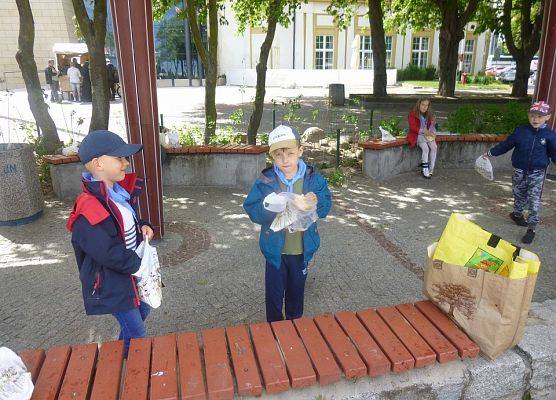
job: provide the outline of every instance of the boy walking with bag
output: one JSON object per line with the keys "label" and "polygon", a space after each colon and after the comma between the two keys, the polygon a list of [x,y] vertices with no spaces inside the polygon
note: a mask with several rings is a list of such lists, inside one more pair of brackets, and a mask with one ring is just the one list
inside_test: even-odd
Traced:
{"label": "boy walking with bag", "polygon": [[281,209],[269,206],[269,201],[279,193],[286,192],[304,196],[304,202],[315,208],[318,218],[325,218],[331,207],[331,195],[324,177],[314,170],[312,166],[307,166],[301,158],[303,151],[300,142],[300,134],[290,126],[279,125],[269,135],[270,154],[274,162],[272,166],[264,170],[254,184],[243,205],[252,222],[261,225],[259,245],[266,260],[265,279],[265,297],[267,322],[284,320],[283,310],[285,301],[285,319],[301,318],[303,312],[305,283],[309,264],[320,244],[316,221],[304,231],[289,232],[288,228],[275,232],[271,226],[277,214],[286,208],[285,202]]}
{"label": "boy walking with bag", "polygon": [[[507,139],[490,149],[484,156],[500,156],[513,148],[512,163],[514,170],[512,181],[512,185],[514,200],[514,210],[509,216],[517,225],[529,227],[522,239],[522,243],[531,244],[536,234],[536,227],[540,220],[539,214],[542,192],[547,168],[551,160],[556,163],[556,133],[547,127],[547,123],[551,116],[551,106],[543,101],[539,101],[532,104],[528,112],[529,124],[517,127]],[[523,216],[523,211],[527,205],[529,211],[527,219]]]}
{"label": "boy walking with bag", "polygon": [[83,173],[82,183],[83,191],[77,198],[67,223],[68,230],[72,232],[72,242],[79,271],[86,315],[112,314],[120,324],[121,329],[119,339],[124,339],[124,356],[127,357],[130,339],[145,337],[144,322],[150,311],[150,307],[139,299],[135,274],[139,271],[141,260],[134,251],[144,238],[152,239],[153,231],[148,222],[138,220],[135,208],[138,195],[142,192],[143,181],[134,174],[125,174],[129,164],[127,158],[142,150],[142,145],[125,143],[122,138],[112,132],[103,130],[90,132],[79,146],[79,156],[88,172]]}

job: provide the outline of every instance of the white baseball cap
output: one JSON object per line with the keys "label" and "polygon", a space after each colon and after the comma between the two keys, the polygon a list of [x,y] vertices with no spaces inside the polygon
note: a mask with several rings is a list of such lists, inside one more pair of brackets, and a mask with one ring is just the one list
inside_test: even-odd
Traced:
{"label": "white baseball cap", "polygon": [[294,128],[284,125],[279,125],[273,130],[269,134],[268,142],[270,147],[269,151],[272,152],[278,149],[285,148],[298,148],[301,138],[298,131]]}

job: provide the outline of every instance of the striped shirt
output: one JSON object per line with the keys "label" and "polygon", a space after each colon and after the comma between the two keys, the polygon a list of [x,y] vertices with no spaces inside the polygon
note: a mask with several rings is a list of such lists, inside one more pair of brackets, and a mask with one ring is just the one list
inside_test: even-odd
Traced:
{"label": "striped shirt", "polygon": [[124,229],[125,245],[127,249],[135,250],[137,247],[137,239],[136,222],[134,217],[131,211],[127,208],[119,203],[115,202],[122,216],[124,224]]}

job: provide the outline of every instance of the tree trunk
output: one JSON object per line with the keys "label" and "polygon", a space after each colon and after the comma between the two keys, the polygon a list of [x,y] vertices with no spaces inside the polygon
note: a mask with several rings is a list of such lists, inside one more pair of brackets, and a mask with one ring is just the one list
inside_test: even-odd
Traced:
{"label": "tree trunk", "polygon": [[[206,83],[205,88],[205,124],[204,143],[208,144],[216,129],[217,114],[215,100],[218,66],[217,50],[218,38],[218,6],[216,0],[208,0],[209,29],[209,38],[208,49],[205,49],[203,43],[196,11],[194,7],[189,6],[189,1],[186,7],[187,16],[196,49],[204,67]],[[199,72],[202,67],[199,65]],[[202,80],[202,73],[200,77]]]}
{"label": "tree trunk", "polygon": [[59,139],[56,126],[48,111],[48,105],[45,103],[33,51],[35,34],[34,21],[30,5],[28,0],[16,0],[19,14],[19,21],[20,25],[19,30],[18,44],[19,48],[15,56],[23,76],[28,96],[28,100],[30,108],[37,125],[42,130],[44,145],[48,152],[53,154],[63,146]]}
{"label": "tree trunk", "polygon": [[247,132],[247,138],[248,144],[256,144],[256,137],[260,124],[264,108],[264,104],[266,80],[267,65],[269,54],[271,50],[275,34],[277,22],[277,17],[281,4],[281,0],[274,0],[271,5],[269,11],[267,32],[266,33],[265,38],[261,46],[260,54],[258,63],[256,67],[257,77],[256,92],[253,111],[251,115]]}
{"label": "tree trunk", "polygon": [[368,12],[371,29],[371,42],[373,58],[373,70],[374,74],[373,87],[373,94],[376,96],[386,96],[387,94],[386,88],[387,84],[386,59],[385,32],[384,33],[383,19],[382,4],[381,0],[368,0]]}
{"label": "tree trunk", "polygon": [[[440,28],[439,39],[439,83],[438,94],[447,97],[453,97],[455,93],[456,76],[458,61],[458,52],[459,42],[463,39],[464,35],[462,25],[459,19],[457,2],[452,2],[455,4],[447,5],[443,13],[442,23]],[[429,51],[433,50],[429,45]]]}
{"label": "tree trunk", "polygon": [[530,71],[530,66],[533,56],[528,54],[524,54],[522,52],[518,56],[514,55],[516,62],[516,73],[514,82],[512,88],[511,96],[522,98],[527,97],[528,83]]}
{"label": "tree trunk", "polygon": [[104,50],[105,46],[107,9],[106,0],[94,0],[93,20],[89,19],[83,0],[72,0],[74,10],[79,27],[82,33],[88,48],[90,57],[90,71],[92,95],[92,111],[89,131],[107,129],[109,120],[110,106],[109,100],[110,96],[110,91],[108,81]]}

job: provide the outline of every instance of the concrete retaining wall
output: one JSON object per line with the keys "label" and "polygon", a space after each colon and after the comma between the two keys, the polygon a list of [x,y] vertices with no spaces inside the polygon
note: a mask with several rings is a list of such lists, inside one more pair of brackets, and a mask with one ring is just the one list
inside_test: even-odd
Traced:
{"label": "concrete retaining wall", "polygon": [[[363,171],[365,175],[379,181],[385,180],[400,174],[417,170],[421,160],[421,150],[417,147],[411,148],[407,145],[391,147],[378,150],[365,148],[364,152],[363,161]],[[470,142],[443,142],[437,143],[438,147],[438,153],[435,169],[462,168],[473,168],[476,158],[490,149],[496,143],[486,142]],[[496,169],[511,169],[511,151],[502,156],[490,158],[496,173]]]}
{"label": "concrete retaining wall", "polygon": [[[266,153],[254,154],[246,154],[242,153],[236,154],[214,154],[168,154],[165,162],[162,167],[163,185],[174,186],[217,186],[249,188],[260,174],[266,165]],[[73,200],[81,191],[81,176],[84,168],[80,162],[70,162],[72,163],[54,164],[50,165],[53,190],[56,196],[61,199],[68,199]]]}

